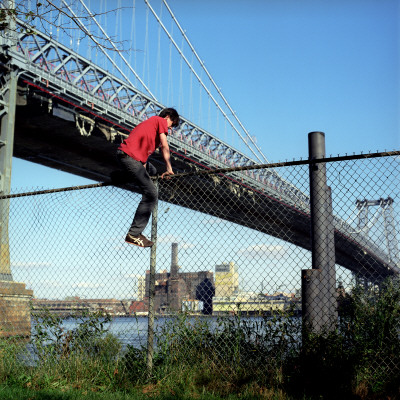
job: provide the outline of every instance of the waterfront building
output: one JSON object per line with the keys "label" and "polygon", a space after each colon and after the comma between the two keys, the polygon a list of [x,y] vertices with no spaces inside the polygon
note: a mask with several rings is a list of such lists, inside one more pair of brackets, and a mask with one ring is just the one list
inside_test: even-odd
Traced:
{"label": "waterfront building", "polygon": [[[213,271],[184,272],[180,272],[180,267],[178,264],[178,243],[172,243],[172,251],[170,272],[163,270],[155,275],[155,287],[154,308],[156,313],[164,313],[184,311],[197,312],[208,315],[212,314],[212,298],[215,293]],[[150,271],[146,271],[145,282],[145,300],[148,301],[148,296],[150,284]]]}
{"label": "waterfront building", "polygon": [[82,299],[78,297],[69,297],[63,300],[33,299],[32,302],[32,312],[39,312],[42,310],[46,310],[52,314],[54,314],[64,318],[76,316],[87,312],[91,313],[98,312],[103,312],[112,316],[129,316],[130,312],[131,300],[103,299]]}
{"label": "waterfront building", "polygon": [[236,265],[233,261],[228,263],[223,263],[215,266],[215,296],[219,298],[220,297],[229,297],[235,295],[239,290],[239,276]]}
{"label": "waterfront building", "polygon": [[213,315],[224,315],[229,314],[236,315],[240,314],[249,315],[269,315],[278,311],[284,311],[294,305],[299,306],[299,302],[292,294],[286,295],[280,294],[271,296],[242,292],[232,296],[214,297],[213,300]]}

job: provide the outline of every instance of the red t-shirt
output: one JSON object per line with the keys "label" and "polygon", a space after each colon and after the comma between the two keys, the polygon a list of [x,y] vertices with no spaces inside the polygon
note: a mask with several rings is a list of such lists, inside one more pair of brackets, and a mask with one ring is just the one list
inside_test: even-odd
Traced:
{"label": "red t-shirt", "polygon": [[118,148],[136,160],[146,163],[148,158],[160,144],[160,133],[168,134],[168,125],[166,119],[158,116],[154,116],[142,122],[133,129],[129,135],[121,144]]}

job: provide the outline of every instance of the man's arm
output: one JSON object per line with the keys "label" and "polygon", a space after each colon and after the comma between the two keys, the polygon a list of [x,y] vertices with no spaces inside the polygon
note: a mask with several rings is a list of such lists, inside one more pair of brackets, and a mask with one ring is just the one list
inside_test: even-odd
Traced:
{"label": "man's arm", "polygon": [[168,143],[166,134],[164,133],[160,133],[160,140],[161,150],[166,166],[167,171],[162,174],[161,177],[162,179],[166,175],[172,175],[174,174],[170,160],[170,151]]}

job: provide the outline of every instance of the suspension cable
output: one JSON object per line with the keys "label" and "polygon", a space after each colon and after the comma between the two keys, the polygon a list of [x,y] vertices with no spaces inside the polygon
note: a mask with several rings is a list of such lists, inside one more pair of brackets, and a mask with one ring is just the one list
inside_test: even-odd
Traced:
{"label": "suspension cable", "polygon": [[[83,6],[97,26],[105,36],[107,40],[123,60],[124,62],[142,85],[153,99],[157,100],[150,90],[141,79],[129,64],[125,58],[117,48],[114,43],[94,17],[91,12],[83,2],[82,0],[79,0]],[[113,61],[97,40],[94,37],[94,36],[88,33],[88,35],[102,51],[103,53],[108,59],[117,69],[121,74],[127,81],[129,83],[133,86],[135,86],[124,73]],[[70,7],[65,0],[62,0],[64,4],[72,14],[81,27],[84,29],[84,32],[87,32],[87,30],[83,24]]]}
{"label": "suspension cable", "polygon": [[[149,0],[144,0],[153,14],[157,21],[162,27],[164,31],[167,35],[169,39],[173,44],[192,72],[196,77],[200,84],[213,101],[225,118],[227,119],[231,126],[250,150],[257,159],[258,161],[262,161],[258,155],[255,152],[248,144],[245,139],[242,135],[234,125],[226,113],[221,107],[217,101],[208,89],[204,84],[201,79],[180,49],[173,38],[151,6],[148,1]],[[258,149],[265,161],[267,161],[265,156],[260,152],[262,151]],[[229,107],[230,110],[235,117],[235,114],[231,108]]]}
{"label": "suspension cable", "polygon": [[[261,149],[257,145],[254,140],[244,126],[237,116],[235,112],[231,107],[209,72],[195,50],[193,46],[189,40],[185,32],[180,25],[168,4],[166,0],[162,0],[175,23],[188,44],[190,48],[202,67],[205,72],[207,76],[230,111],[240,126],[246,134],[255,147],[263,157],[266,162],[267,160]],[[220,108],[218,104],[217,103],[217,107]]]}

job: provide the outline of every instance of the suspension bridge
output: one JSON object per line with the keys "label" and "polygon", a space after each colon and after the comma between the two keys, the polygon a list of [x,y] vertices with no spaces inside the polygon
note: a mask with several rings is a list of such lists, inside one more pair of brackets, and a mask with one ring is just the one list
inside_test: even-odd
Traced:
{"label": "suspension bridge", "polygon": [[[160,112],[165,105],[159,101],[121,53],[83,1],[79,1],[82,10],[99,36],[86,31],[86,40],[94,40],[97,51],[102,51],[101,60],[109,62],[105,67],[93,57],[85,57],[57,36],[34,29],[19,20],[2,30],[0,63],[2,86],[0,95],[1,141],[1,194],[8,194],[9,188],[11,155],[97,181],[109,180],[110,172],[116,168],[115,151],[118,145],[138,123]],[[232,172],[229,180],[221,181],[217,188],[211,177],[198,177],[198,184],[213,207],[195,200],[196,195],[182,188],[179,196],[166,196],[160,199],[207,213],[282,238],[306,249],[310,249],[310,201],[308,196],[282,177],[272,168]],[[245,144],[247,151],[240,151],[183,115],[180,126],[169,135],[169,140],[175,172],[185,172],[194,170],[252,166],[269,162],[232,110],[194,49],[165,0],[163,2],[176,24],[179,33],[201,66],[222,102],[218,102],[214,93],[206,86],[165,25],[149,3],[145,0],[148,9],[172,46],[176,49],[183,61],[214,103],[223,121]],[[385,251],[369,240],[361,221],[358,230],[335,216],[335,238],[337,263],[374,281],[400,272],[396,237],[392,233]],[[64,0],[60,4],[73,18],[78,30],[85,32],[88,25]],[[264,220],[256,216],[276,215],[279,208],[279,220],[272,217],[269,224],[259,222]],[[102,37],[114,53],[107,52],[96,37]],[[162,158],[156,153],[153,161],[161,172]],[[252,215],[247,215],[239,210],[249,209],[245,204],[251,202]],[[387,219],[389,231],[394,229],[394,218]],[[119,66],[114,59],[117,54],[121,58],[124,66]],[[364,215],[368,202],[358,207]],[[129,69],[134,76],[133,82],[126,74]],[[389,210],[391,205],[389,200],[384,206]],[[227,198],[231,203],[226,207]],[[8,234],[3,228],[2,235]]]}

